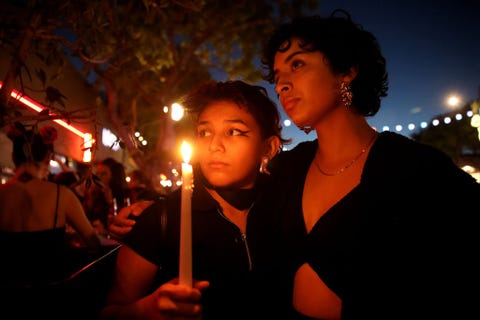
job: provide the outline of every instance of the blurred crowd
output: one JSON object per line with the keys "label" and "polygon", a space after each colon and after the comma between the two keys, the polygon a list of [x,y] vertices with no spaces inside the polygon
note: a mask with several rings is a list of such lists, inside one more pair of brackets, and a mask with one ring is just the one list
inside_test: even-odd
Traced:
{"label": "blurred crowd", "polygon": [[123,208],[141,200],[154,200],[159,197],[159,194],[154,188],[150,178],[140,170],[136,169],[127,174],[124,165],[113,158],[109,157],[92,164],[94,165],[85,169],[76,171],[69,168],[59,160],[57,160],[62,171],[49,177],[52,181],[69,187],[77,196],[83,205],[86,215],[99,235],[108,236],[108,225],[114,215],[115,215]]}

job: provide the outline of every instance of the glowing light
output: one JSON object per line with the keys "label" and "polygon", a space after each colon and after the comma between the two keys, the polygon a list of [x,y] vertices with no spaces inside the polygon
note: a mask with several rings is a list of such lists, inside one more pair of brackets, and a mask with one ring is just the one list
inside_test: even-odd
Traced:
{"label": "glowing light", "polygon": [[185,141],[183,141],[181,147],[181,153],[183,160],[184,163],[189,163],[192,155],[192,149],[189,144]]}
{"label": "glowing light", "polygon": [[172,120],[177,121],[181,120],[183,118],[184,114],[184,107],[177,103],[173,103],[171,107],[171,116]]}
{"label": "glowing light", "polygon": [[102,144],[107,147],[110,148],[112,148],[112,150],[116,151],[120,149],[120,147],[118,143],[116,143],[118,139],[116,135],[112,133],[109,129],[105,128],[103,128],[102,131]]}
{"label": "glowing light", "polygon": [[[14,89],[11,93],[11,97],[12,97],[17,100],[24,104],[26,106],[35,111],[40,112],[46,109],[48,109],[47,108],[33,100],[24,95],[20,92]],[[84,133],[71,125],[60,119],[54,119],[53,121],[82,138],[84,138]],[[52,116],[56,116],[55,112],[48,115]],[[3,84],[0,80],[0,88],[1,88]]]}
{"label": "glowing light", "polygon": [[87,163],[92,161],[92,151],[91,151],[94,141],[94,140],[91,133],[86,133],[84,136],[84,147],[83,160],[86,164]]}
{"label": "glowing light", "polygon": [[452,108],[456,107],[460,104],[461,100],[459,96],[455,94],[453,94],[448,96],[446,102],[448,106]]}
{"label": "glowing light", "polygon": [[474,114],[471,119],[470,122],[471,126],[477,128],[479,128],[480,126],[480,115],[478,114]]}

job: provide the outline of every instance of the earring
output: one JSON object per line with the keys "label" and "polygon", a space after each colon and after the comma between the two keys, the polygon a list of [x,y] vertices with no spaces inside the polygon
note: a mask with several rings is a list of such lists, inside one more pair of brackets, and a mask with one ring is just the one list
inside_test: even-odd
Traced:
{"label": "earring", "polygon": [[344,103],[345,107],[347,110],[350,109],[352,102],[353,95],[352,92],[351,88],[349,84],[343,81],[342,81],[340,85],[340,90],[342,102]]}
{"label": "earring", "polygon": [[312,130],[313,129],[309,126],[298,126],[299,129],[303,131],[307,134],[309,134]]}
{"label": "earring", "polygon": [[270,173],[268,169],[268,164],[269,160],[268,156],[264,156],[262,159],[261,164],[259,170],[259,172],[267,175],[270,175]]}

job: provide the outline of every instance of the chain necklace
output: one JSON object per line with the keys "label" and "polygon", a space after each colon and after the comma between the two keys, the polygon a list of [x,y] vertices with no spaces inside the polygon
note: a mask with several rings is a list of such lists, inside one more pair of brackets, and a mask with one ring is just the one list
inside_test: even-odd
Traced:
{"label": "chain necklace", "polygon": [[334,176],[338,175],[342,173],[350,167],[368,150],[373,144],[377,136],[376,132],[367,145],[361,150],[359,154],[354,157],[349,163],[338,170],[332,173],[329,173],[320,168],[320,167],[317,161],[313,161],[316,167],[320,173],[326,176]]}

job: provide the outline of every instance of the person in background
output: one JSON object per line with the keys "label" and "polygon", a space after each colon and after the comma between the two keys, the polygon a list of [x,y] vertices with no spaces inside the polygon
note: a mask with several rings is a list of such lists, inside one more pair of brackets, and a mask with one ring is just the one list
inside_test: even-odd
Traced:
{"label": "person in background", "polygon": [[[284,314],[282,308],[288,306],[288,299],[276,295],[289,291],[280,287],[285,284],[284,277],[278,277],[283,267],[274,245],[277,240],[276,229],[271,226],[275,217],[269,206],[262,206],[261,202],[256,202],[269,190],[263,187],[268,180],[266,165],[278,152],[282,143],[289,142],[281,137],[280,117],[275,103],[269,99],[263,87],[249,85],[241,81],[211,82],[203,84],[191,92],[182,103],[195,117],[196,131],[194,154],[194,184],[192,202],[193,278],[193,287],[178,283],[179,258],[180,188],[164,200],[157,201],[142,212],[141,208],[131,215],[139,215],[135,224],[122,240],[123,244],[118,254],[114,280],[101,315],[102,319],[211,319],[246,319],[255,314],[261,319],[280,319]],[[123,215],[129,214],[128,209],[139,207],[134,205],[119,212]]]}
{"label": "person in background", "polygon": [[62,171],[55,174],[53,176],[51,180],[55,183],[69,187],[77,196],[81,202],[83,199],[83,194],[81,191],[80,187],[81,181],[76,171],[70,170],[66,171]]}
{"label": "person in background", "polygon": [[133,203],[144,200],[155,200],[161,195],[156,192],[150,180],[142,171],[138,170],[133,170],[128,176],[129,180],[128,182],[128,186],[130,202]]}
{"label": "person in background", "polygon": [[109,157],[97,162],[95,166],[95,174],[98,179],[96,183],[91,183],[84,195],[83,203],[87,216],[92,223],[99,234],[106,236],[109,221],[119,210],[125,206],[128,196],[128,189],[125,170],[122,164],[114,159]]}
{"label": "person in background", "polygon": [[100,240],[86,216],[82,206],[75,194],[67,187],[45,180],[49,169],[49,162],[54,154],[53,144],[57,137],[57,132],[54,127],[46,126],[40,128],[33,126],[30,130],[18,122],[8,127],[7,135],[13,143],[12,159],[15,165],[15,175],[5,184],[0,186],[0,247],[2,254],[2,263],[0,263],[0,287],[17,288],[44,286],[59,279],[63,276],[62,272],[65,247],[65,230],[67,222],[79,234],[80,238],[91,251],[96,251],[100,249]]}
{"label": "person in background", "polygon": [[294,289],[292,303],[297,315],[288,319],[465,319],[479,317],[478,302],[472,293],[478,286],[479,226],[477,216],[480,185],[441,151],[392,132],[379,133],[368,124],[366,118],[377,113],[381,105],[381,99],[387,95],[388,81],[385,59],[375,36],[353,21],[345,10],[336,10],[330,17],[311,16],[299,18],[280,26],[269,39],[262,59],[266,80],[273,83],[284,111],[299,128],[307,133],[315,129],[316,140],[299,143],[294,149],[281,153],[270,163],[275,197],[271,202],[280,215],[285,261],[291,265]]}
{"label": "person in background", "polygon": [[80,180],[77,173],[74,171],[68,170],[70,171],[62,171],[54,175],[52,179],[53,182],[66,186],[72,189],[79,181]]}

